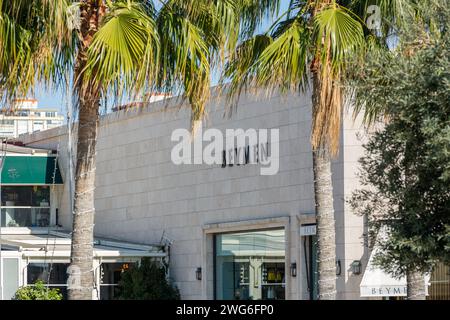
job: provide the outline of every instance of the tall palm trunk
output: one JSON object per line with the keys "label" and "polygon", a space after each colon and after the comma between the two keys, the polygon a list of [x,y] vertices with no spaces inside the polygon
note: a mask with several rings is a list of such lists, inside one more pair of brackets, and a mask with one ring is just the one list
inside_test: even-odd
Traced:
{"label": "tall palm trunk", "polygon": [[81,17],[80,32],[81,36],[74,73],[76,80],[75,86],[78,99],[79,117],[76,164],[75,186],[71,256],[71,263],[69,277],[68,298],[72,300],[91,300],[94,282],[93,259],[93,238],[94,216],[95,212],[94,205],[95,171],[96,147],[99,119],[100,88],[82,77],[82,72],[86,65],[87,57],[87,51],[94,35],[98,28],[99,22],[104,12],[102,1],[91,0],[82,2],[80,10]]}
{"label": "tall palm trunk", "polygon": [[[314,192],[315,196],[317,227],[317,246],[318,268],[319,299],[324,300],[332,300],[336,299],[336,267],[335,236],[335,222],[333,202],[333,195],[331,165],[331,157],[329,151],[323,148],[319,148],[313,151]],[[313,93],[312,98],[313,118],[318,106],[321,87],[317,72],[313,72]]]}
{"label": "tall palm trunk", "polygon": [[425,300],[426,295],[425,294],[425,283],[423,274],[420,273],[416,271],[408,270],[406,275],[407,281],[407,299],[410,300]]}

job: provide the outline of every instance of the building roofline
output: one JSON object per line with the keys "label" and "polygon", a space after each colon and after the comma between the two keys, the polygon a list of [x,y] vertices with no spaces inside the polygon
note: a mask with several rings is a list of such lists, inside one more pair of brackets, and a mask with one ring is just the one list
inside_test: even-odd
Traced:
{"label": "building roofline", "polygon": [[[191,113],[188,101],[182,95],[164,98],[166,99],[146,103],[142,103],[142,106],[129,108],[105,114],[100,117],[100,122],[99,127],[101,127],[114,123],[138,117],[147,114],[154,114],[166,112],[176,112],[184,110]],[[21,142],[26,145],[66,135],[67,133],[67,123],[63,125],[45,130],[18,135],[20,136],[14,139]],[[206,106],[213,106],[219,101],[224,101],[227,99],[226,94],[228,90],[228,86],[221,87],[215,86],[210,88],[210,98]],[[249,87],[242,94],[242,99],[245,96],[255,101],[259,101],[267,98],[268,91],[263,88]],[[274,98],[280,95],[280,92],[274,91],[270,96]],[[77,121],[72,125],[75,133],[77,129]]]}

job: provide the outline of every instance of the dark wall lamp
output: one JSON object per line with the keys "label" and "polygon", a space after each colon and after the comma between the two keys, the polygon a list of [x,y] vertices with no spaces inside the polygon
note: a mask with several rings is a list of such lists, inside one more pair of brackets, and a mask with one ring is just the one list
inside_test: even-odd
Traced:
{"label": "dark wall lamp", "polygon": [[351,264],[351,269],[353,274],[357,275],[361,274],[362,265],[360,260],[354,260]]}
{"label": "dark wall lamp", "polygon": [[337,276],[341,275],[341,270],[342,272],[341,267],[341,262],[342,261],[338,260],[336,262],[336,274]]}
{"label": "dark wall lamp", "polygon": [[291,263],[290,269],[291,275],[292,277],[296,277],[297,275],[297,267],[296,262],[292,262],[294,263]]}
{"label": "dark wall lamp", "polygon": [[195,272],[196,276],[197,281],[198,280],[202,280],[202,271],[201,267],[198,267]]}

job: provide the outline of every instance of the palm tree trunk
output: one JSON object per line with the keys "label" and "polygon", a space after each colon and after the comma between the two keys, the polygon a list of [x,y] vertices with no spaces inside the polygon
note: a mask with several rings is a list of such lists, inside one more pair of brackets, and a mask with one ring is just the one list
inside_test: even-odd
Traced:
{"label": "palm tree trunk", "polygon": [[410,270],[408,270],[406,275],[407,281],[407,299],[410,300],[425,300],[426,297],[425,292],[425,283],[423,274],[420,273],[416,271]]}
{"label": "palm tree trunk", "polygon": [[94,275],[93,266],[93,239],[94,217],[95,213],[94,204],[95,172],[96,148],[99,120],[100,88],[82,77],[82,71],[86,65],[88,48],[97,29],[100,20],[104,11],[99,1],[91,0],[82,2],[80,9],[81,19],[80,33],[81,37],[74,72],[76,93],[78,98],[79,116],[76,163],[75,186],[71,253],[71,262],[69,274],[68,299],[73,300],[91,300],[93,296]]}
{"label": "palm tree trunk", "polygon": [[69,299],[74,300],[91,300],[94,281],[93,266],[93,238],[94,216],[95,212],[94,203],[96,143],[97,137],[99,116],[98,111],[98,100],[86,96],[87,100],[80,103],[77,149],[76,178],[75,185],[74,208],[71,256],[71,270],[75,273],[79,273],[79,280],[72,280],[71,283],[76,283],[80,286],[68,289]]}
{"label": "palm tree trunk", "polygon": [[[335,222],[333,202],[333,195],[330,153],[323,148],[319,148],[313,151],[314,192],[315,197],[317,228],[317,243],[319,299],[324,300],[336,300],[336,265],[335,236]],[[313,72],[313,112],[319,100],[320,92],[320,84],[317,74]]]}
{"label": "palm tree trunk", "polygon": [[317,247],[318,265],[319,299],[324,300],[332,300],[336,299],[336,266],[335,262],[336,258],[335,249],[335,223],[333,203],[333,195],[331,175],[331,165],[330,156],[322,150],[313,151],[314,189],[316,208],[317,230]]}

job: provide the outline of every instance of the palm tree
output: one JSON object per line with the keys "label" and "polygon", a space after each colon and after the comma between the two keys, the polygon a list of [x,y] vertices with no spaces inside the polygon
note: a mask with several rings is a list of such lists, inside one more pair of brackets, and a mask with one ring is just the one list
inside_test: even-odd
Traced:
{"label": "palm tree", "polygon": [[78,111],[78,127],[70,275],[68,283],[77,285],[68,287],[68,299],[92,299],[93,278],[93,242],[96,145],[99,121],[99,108],[105,97],[129,95],[132,99],[153,91],[179,93],[188,100],[192,111],[192,120],[200,119],[205,111],[205,104],[209,96],[211,69],[222,64],[227,52],[233,50],[240,36],[249,36],[266,15],[275,13],[279,5],[270,0],[170,0],[157,2],[159,9],[151,0],[83,0],[76,2],[69,1],[35,0],[0,1],[0,89],[4,103],[17,95],[26,95],[38,81],[59,86],[70,86],[64,79],[68,71],[73,73],[74,104]]}
{"label": "palm tree", "polygon": [[266,87],[271,91],[279,88],[283,91],[290,90],[306,90],[312,76],[312,95],[313,111],[312,134],[314,182],[317,221],[319,293],[320,299],[336,299],[335,248],[335,227],[330,158],[338,153],[340,123],[342,104],[342,93],[338,83],[346,65],[346,56],[355,53],[364,46],[363,23],[350,11],[333,0],[320,1],[291,2],[285,20],[276,23],[271,34],[258,35],[242,43],[225,70],[225,78],[232,78],[229,93],[230,98],[240,93],[244,85],[248,83]]}
{"label": "palm tree", "polygon": [[[228,95],[230,105],[235,108],[240,94],[248,86],[265,87],[270,95],[274,90],[287,91],[305,91],[312,86],[312,128],[311,139],[313,154],[314,188],[316,205],[319,294],[319,299],[336,299],[335,230],[331,168],[331,159],[338,154],[340,135],[342,108],[346,92],[341,84],[352,63],[357,63],[368,49],[386,50],[391,30],[402,23],[401,15],[409,9],[409,1],[399,1],[381,0],[377,1],[293,0],[289,5],[288,9],[269,29],[266,33],[256,35],[242,42],[237,49],[226,66],[223,76],[224,81],[230,79]],[[377,30],[369,30],[365,22],[374,12],[368,10],[370,5],[377,5],[380,25]]]}

